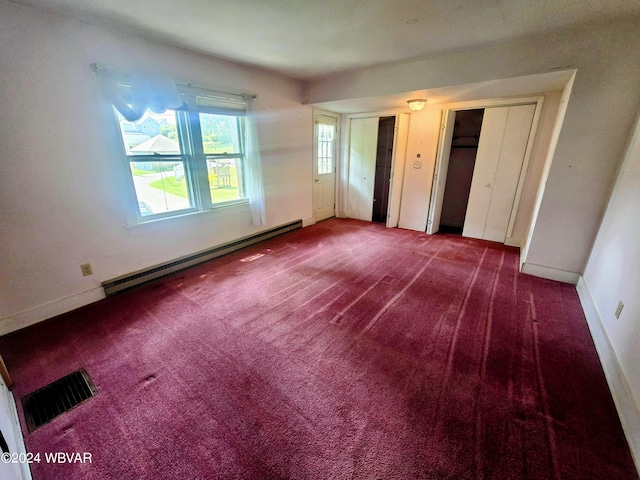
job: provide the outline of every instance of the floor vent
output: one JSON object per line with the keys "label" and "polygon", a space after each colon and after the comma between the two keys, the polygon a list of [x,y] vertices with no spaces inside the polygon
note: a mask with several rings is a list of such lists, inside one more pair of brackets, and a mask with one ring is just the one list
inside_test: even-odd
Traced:
{"label": "floor vent", "polygon": [[26,422],[30,433],[36,429],[75,407],[89,398],[97,394],[97,391],[85,369],[83,368],[52,383],[22,398],[22,403]]}
{"label": "floor vent", "polygon": [[276,236],[298,229],[302,228],[302,219],[287,224],[227,243],[168,262],[136,272],[103,282],[102,285],[107,297],[153,281],[176,272],[233,252]]}

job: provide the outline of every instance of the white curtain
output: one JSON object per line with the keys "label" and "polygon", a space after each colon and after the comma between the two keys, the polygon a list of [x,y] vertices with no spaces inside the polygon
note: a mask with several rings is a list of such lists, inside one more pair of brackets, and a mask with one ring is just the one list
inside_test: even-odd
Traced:
{"label": "white curtain", "polygon": [[156,113],[162,113],[169,109],[176,109],[182,107],[183,101],[173,80],[167,77],[145,74],[133,74],[129,80],[123,81],[122,76],[108,69],[102,69],[98,71],[106,97],[127,120],[133,122],[143,117],[145,111],[149,109]]}
{"label": "white curtain", "polygon": [[245,151],[246,173],[246,186],[249,199],[252,221],[255,226],[266,225],[266,217],[264,191],[262,179],[262,170],[259,146],[258,124],[257,113],[257,101],[253,96],[245,95],[246,103],[246,146]]}

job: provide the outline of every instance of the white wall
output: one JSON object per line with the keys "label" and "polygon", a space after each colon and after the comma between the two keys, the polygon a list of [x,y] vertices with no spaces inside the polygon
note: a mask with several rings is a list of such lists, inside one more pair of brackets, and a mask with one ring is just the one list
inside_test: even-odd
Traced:
{"label": "white wall", "polygon": [[640,21],[633,19],[554,33],[541,37],[413,62],[371,68],[330,76],[312,83],[309,90],[311,103],[317,103],[386,95],[418,90],[469,84],[536,74],[559,69],[577,68],[577,75],[540,206],[531,210],[538,212],[527,255],[527,262],[545,268],[569,272],[582,272],[607,201],[617,168],[623,155],[625,139],[628,135],[640,102],[637,73],[640,69]]}
{"label": "white wall", "polygon": [[[640,205],[640,120],[637,125],[614,190],[585,270],[580,287],[581,299],[588,317],[592,311],[596,328],[602,328],[613,351],[614,368],[616,361],[621,371],[622,384],[615,387],[620,391],[613,394],[618,397],[619,408],[626,409],[621,415],[624,424],[626,416],[628,431],[633,430],[634,439],[629,443],[635,448],[636,462],[640,468],[640,341],[640,217],[638,209]],[[625,305],[618,319],[614,315],[619,301]],[[627,387],[631,398],[624,407],[624,394]],[[629,423],[636,427],[629,429]]]}
{"label": "white wall", "polygon": [[518,210],[515,220],[512,236],[523,244],[526,239],[529,227],[531,223],[536,202],[536,195],[541,181],[545,173],[544,169],[549,151],[554,126],[558,115],[561,98],[561,92],[552,92],[544,95],[542,107],[533,144],[531,150],[531,155],[524,182]]}
{"label": "white wall", "polygon": [[[0,134],[2,177],[0,184],[0,282],[0,333],[58,314],[102,297],[101,281],[254,233],[247,207],[233,209],[227,214],[198,215],[198,220],[146,231],[127,229],[121,192],[123,169],[111,108],[101,97],[97,78],[88,65],[95,61],[126,73],[136,68],[223,90],[252,92],[258,94],[268,228],[293,220],[312,218],[312,109],[300,103],[301,84],[273,74],[39,12],[31,8],[0,2],[0,63],[1,67],[0,100],[3,122]],[[82,277],[79,264],[91,262],[95,275]]]}
{"label": "white wall", "polygon": [[438,138],[440,130],[441,110],[436,106],[427,106],[423,110],[411,113],[407,150],[400,211],[399,227],[414,230],[424,231],[426,227],[438,144]]}
{"label": "white wall", "polygon": [[[399,226],[403,228],[424,231],[428,215],[429,204],[432,192],[434,170],[441,124],[441,112],[448,109],[470,108],[470,102],[455,102],[457,103],[428,104],[424,110],[410,113],[411,118],[409,128],[406,162],[406,175],[403,182],[401,212]],[[544,168],[556,119],[558,115],[561,96],[561,92],[551,92],[540,95],[543,99],[540,119],[531,150],[530,160],[526,175],[510,241],[520,244],[524,244],[534,209],[538,187],[543,177],[546,173]],[[495,106],[496,102],[503,104],[510,104],[508,98],[488,101],[473,101],[473,108],[482,108],[486,105]],[[418,169],[414,168],[414,164],[419,153],[422,167]],[[341,182],[348,183],[348,172],[344,171]],[[342,147],[346,153],[349,148],[348,141]],[[348,139],[349,133],[347,128],[343,136]],[[349,162],[349,156],[345,153],[344,158]],[[358,118],[368,114],[357,114]],[[537,98],[526,95],[528,99]],[[347,216],[345,212],[338,216]]]}

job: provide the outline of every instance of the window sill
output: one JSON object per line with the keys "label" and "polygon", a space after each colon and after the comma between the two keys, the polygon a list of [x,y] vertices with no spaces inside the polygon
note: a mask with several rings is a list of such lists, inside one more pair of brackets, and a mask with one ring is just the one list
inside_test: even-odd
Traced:
{"label": "window sill", "polygon": [[236,201],[212,206],[210,210],[185,213],[185,214],[144,221],[126,226],[130,236],[137,236],[164,230],[171,229],[194,223],[225,217],[231,215],[240,215],[244,213],[250,214],[249,199],[244,199]]}

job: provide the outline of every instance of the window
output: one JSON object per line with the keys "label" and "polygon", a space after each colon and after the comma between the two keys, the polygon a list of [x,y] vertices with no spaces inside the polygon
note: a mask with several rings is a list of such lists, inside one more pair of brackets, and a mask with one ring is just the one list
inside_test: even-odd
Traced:
{"label": "window", "polygon": [[116,110],[129,169],[131,173],[137,202],[138,221],[143,221],[205,210],[233,203],[248,201],[246,180],[247,172],[245,153],[246,122],[245,99],[240,96],[221,96],[183,93],[181,98],[185,101],[183,107],[157,114],[147,109],[139,120],[129,121]]}
{"label": "window", "polygon": [[186,173],[185,157],[178,132],[178,111],[168,110],[162,114],[153,114],[148,109],[140,120],[133,122],[128,121],[118,112],[121,132],[138,203],[139,214],[144,217],[189,209],[194,206],[193,197]]}
{"label": "window", "polygon": [[136,218],[128,220],[135,223],[209,210],[216,207],[247,202],[254,226],[266,225],[266,211],[259,143],[257,102],[255,95],[223,93],[195,87],[190,84],[177,85],[171,78],[147,72],[125,75],[94,62],[90,67],[99,76],[104,96],[114,107],[118,120],[125,153],[124,160],[131,177],[131,206]]}
{"label": "window", "polygon": [[334,151],[335,130],[336,128],[335,123],[317,123],[316,129],[317,141],[317,174],[320,175],[333,173],[334,169],[333,163]]}
{"label": "window", "polygon": [[243,138],[243,117],[224,115],[216,113],[199,112],[199,122],[203,148],[203,152],[206,158],[211,203],[213,204],[245,198],[244,176],[243,172],[244,168],[243,161],[244,157]]}

